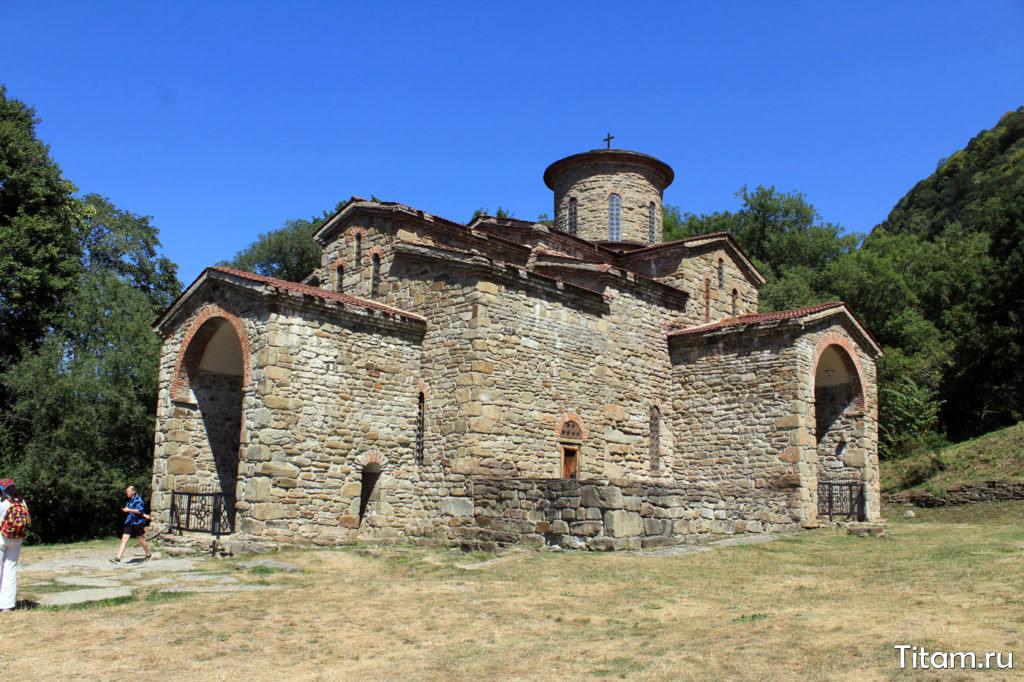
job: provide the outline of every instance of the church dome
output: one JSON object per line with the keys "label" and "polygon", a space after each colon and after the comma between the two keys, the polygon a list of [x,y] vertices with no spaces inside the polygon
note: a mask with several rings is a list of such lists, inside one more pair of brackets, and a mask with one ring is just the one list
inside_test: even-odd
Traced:
{"label": "church dome", "polygon": [[555,192],[555,227],[588,240],[600,243],[642,245],[660,242],[662,237],[662,192],[674,180],[674,172],[667,164],[649,155],[621,149],[599,149],[566,157],[550,165],[544,172],[544,183]]}

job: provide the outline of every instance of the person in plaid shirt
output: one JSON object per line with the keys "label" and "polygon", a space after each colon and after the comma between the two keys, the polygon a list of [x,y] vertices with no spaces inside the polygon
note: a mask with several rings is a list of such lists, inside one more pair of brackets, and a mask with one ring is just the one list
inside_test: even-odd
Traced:
{"label": "person in plaid shirt", "polygon": [[145,504],[141,496],[137,494],[134,485],[126,488],[126,494],[130,501],[120,510],[127,514],[121,539],[121,543],[117,555],[109,560],[114,563],[120,563],[130,537],[135,537],[146,553],[145,559],[149,559],[153,556],[144,537],[145,529],[145,522],[151,517],[144,513]]}

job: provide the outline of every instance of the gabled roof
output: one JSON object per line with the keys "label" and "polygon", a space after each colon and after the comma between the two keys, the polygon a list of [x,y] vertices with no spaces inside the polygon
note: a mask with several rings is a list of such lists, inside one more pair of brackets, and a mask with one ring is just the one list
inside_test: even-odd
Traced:
{"label": "gabled roof", "polygon": [[382,212],[401,213],[411,218],[419,218],[426,221],[457,228],[466,232],[466,226],[460,223],[436,216],[397,202],[386,202],[375,200],[366,200],[352,196],[343,207],[327,220],[323,226],[313,234],[313,239],[321,244],[338,228],[344,217],[361,208]]}
{"label": "gabled roof", "polygon": [[466,226],[470,229],[481,230],[493,235],[496,228],[528,233],[530,237],[537,233],[541,235],[538,240],[547,237],[593,251],[599,258],[598,262],[613,262],[618,252],[599,243],[593,242],[551,226],[535,222],[481,215],[476,217]]}
{"label": "gabled roof", "polygon": [[557,288],[570,290],[595,296],[605,299],[604,294],[589,288],[560,278],[547,275],[537,271],[528,269],[520,265],[500,260],[489,255],[446,246],[424,244],[416,242],[395,241],[396,252],[411,256],[429,256],[433,254],[444,254],[452,256],[455,260],[467,263],[472,263],[506,271],[514,270],[521,279],[533,279],[554,284]]}
{"label": "gabled roof", "polygon": [[153,324],[154,329],[159,330],[167,319],[179,308],[183,301],[207,279],[240,280],[244,283],[262,284],[280,292],[291,292],[312,298],[320,301],[353,306],[364,310],[380,312],[410,321],[426,323],[427,319],[419,315],[368,300],[342,293],[253,273],[220,266],[213,266],[205,269],[197,278],[164,312]]}
{"label": "gabled roof", "polygon": [[681,250],[691,250],[707,244],[722,242],[734,253],[738,264],[758,286],[763,286],[766,281],[732,235],[725,231],[720,231],[667,242],[663,242],[631,250],[619,255],[619,261],[626,263],[643,259],[666,251]]}
{"label": "gabled roof", "polygon": [[700,326],[675,331],[668,334],[669,338],[703,335],[716,332],[744,331],[753,326],[811,318],[816,319],[833,315],[841,315],[846,317],[862,337],[868,350],[876,357],[882,354],[881,348],[877,342],[864,327],[845,303],[841,301],[836,301],[776,312],[748,314]]}

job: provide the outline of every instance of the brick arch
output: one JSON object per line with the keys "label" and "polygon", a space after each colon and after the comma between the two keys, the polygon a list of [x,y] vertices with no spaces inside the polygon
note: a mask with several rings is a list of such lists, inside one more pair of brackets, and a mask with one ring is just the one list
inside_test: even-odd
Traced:
{"label": "brick arch", "polygon": [[589,433],[581,417],[577,413],[570,411],[560,417],[556,424],[555,433],[556,438],[562,438],[562,430],[566,423],[571,422],[575,423],[579,428],[582,435],[582,439],[585,440],[589,438]]}
{"label": "brick arch", "polygon": [[373,255],[377,255],[383,261],[387,254],[384,248],[379,245],[374,245],[369,248],[363,250],[363,262],[367,265],[371,264]]}
{"label": "brick arch", "polygon": [[189,400],[189,384],[190,378],[198,368],[207,343],[216,330],[205,323],[215,318],[222,318],[232,325],[240,343],[242,355],[242,389],[244,393],[249,388],[251,375],[251,343],[243,321],[227,303],[208,303],[202,307],[190,326],[179,350],[171,383],[171,400],[185,401]]}
{"label": "brick arch", "polygon": [[867,411],[867,394],[862,367],[854,346],[846,337],[836,332],[827,332],[819,340],[815,348],[812,359],[812,369],[810,377],[810,384],[812,396],[815,389],[815,379],[821,355],[829,346],[837,346],[843,349],[845,358],[848,363],[848,370],[856,374],[858,394],[854,401],[854,405],[863,411]]}
{"label": "brick arch", "polygon": [[355,462],[359,467],[361,469],[372,463],[378,465],[383,472],[388,463],[388,459],[382,454],[377,451],[372,451],[370,452],[361,454],[355,458]]}
{"label": "brick arch", "polygon": [[346,233],[353,241],[356,234],[365,236],[367,231],[365,227],[361,226],[353,226],[347,229]]}

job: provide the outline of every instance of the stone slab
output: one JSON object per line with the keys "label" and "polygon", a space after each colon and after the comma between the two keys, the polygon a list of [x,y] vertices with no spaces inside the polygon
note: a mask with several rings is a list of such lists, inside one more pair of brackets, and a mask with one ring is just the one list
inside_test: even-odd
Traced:
{"label": "stone slab", "polygon": [[134,592],[131,587],[116,587],[97,588],[51,593],[44,596],[39,600],[39,604],[45,606],[63,606],[124,597],[129,596]]}
{"label": "stone slab", "polygon": [[287,562],[263,559],[235,563],[236,566],[247,570],[252,568],[263,567],[275,569],[279,569],[284,572],[289,573],[298,572],[302,570],[301,566]]}
{"label": "stone slab", "polygon": [[55,579],[58,583],[67,585],[102,588],[109,587],[121,587],[121,581],[112,579],[113,578],[82,576],[70,576],[66,577],[59,577]]}
{"label": "stone slab", "polygon": [[200,582],[215,581],[231,583],[238,582],[237,578],[226,574],[206,573],[184,573],[174,577],[174,580],[190,582]]}

